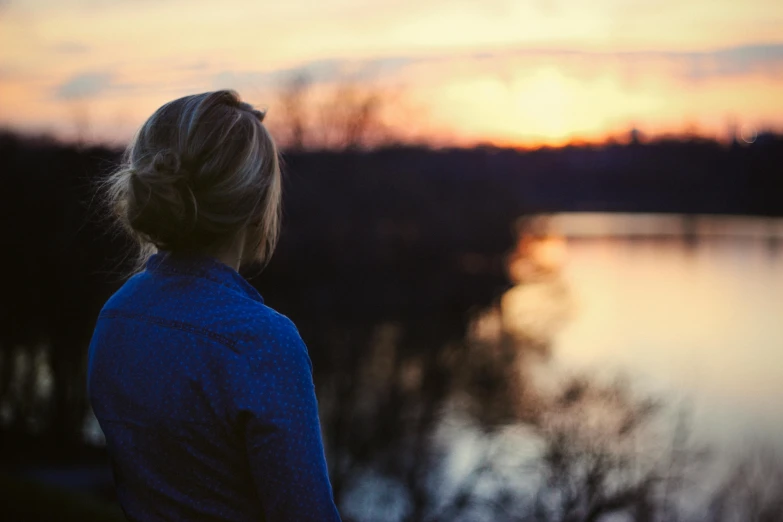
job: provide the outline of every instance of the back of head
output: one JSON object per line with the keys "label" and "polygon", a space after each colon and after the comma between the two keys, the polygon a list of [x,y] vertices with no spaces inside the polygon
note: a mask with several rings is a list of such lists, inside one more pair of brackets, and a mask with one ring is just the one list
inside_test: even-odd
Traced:
{"label": "back of head", "polygon": [[182,97],[163,105],[144,123],[127,149],[121,167],[106,180],[106,194],[113,212],[119,223],[137,242],[141,252],[137,268],[141,268],[148,255],[157,250],[214,254],[231,245],[241,231],[247,231],[243,260],[266,262],[271,255],[278,239],[281,199],[281,184],[278,153],[272,138],[263,124],[264,113],[242,101],[236,92],[229,89]]}

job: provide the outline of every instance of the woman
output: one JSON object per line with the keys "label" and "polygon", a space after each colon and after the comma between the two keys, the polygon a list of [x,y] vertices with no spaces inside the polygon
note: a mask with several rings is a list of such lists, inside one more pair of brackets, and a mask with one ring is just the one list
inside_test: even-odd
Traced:
{"label": "woman", "polygon": [[314,391],[310,357],[293,322],[265,305],[259,293],[238,272],[240,265],[256,261],[266,263],[276,244],[280,219],[281,183],[277,150],[263,122],[264,113],[241,101],[236,92],[226,90],[183,97],[163,105],[145,122],[127,150],[122,167],[107,179],[105,189],[118,223],[138,241],[141,253],[134,275],[103,305],[89,348],[88,395],[106,439],[119,501],[130,521],[208,520],[213,521],[339,521],[328,477]]}

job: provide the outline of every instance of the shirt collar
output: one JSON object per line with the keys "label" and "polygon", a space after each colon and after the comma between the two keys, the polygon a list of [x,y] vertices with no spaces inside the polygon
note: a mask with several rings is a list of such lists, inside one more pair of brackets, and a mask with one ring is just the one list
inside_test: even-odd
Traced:
{"label": "shirt collar", "polygon": [[169,251],[161,250],[149,257],[145,264],[147,271],[190,275],[205,278],[232,288],[239,288],[251,298],[263,304],[263,299],[259,292],[238,272],[233,268],[214,257],[201,253],[176,253]]}

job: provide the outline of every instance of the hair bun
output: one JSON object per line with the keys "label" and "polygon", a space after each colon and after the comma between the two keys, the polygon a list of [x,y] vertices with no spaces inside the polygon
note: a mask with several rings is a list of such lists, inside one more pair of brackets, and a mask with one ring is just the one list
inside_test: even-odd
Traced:
{"label": "hair bun", "polygon": [[174,151],[170,149],[163,149],[156,153],[152,164],[155,171],[171,175],[176,175],[180,174],[181,162],[179,155]]}
{"label": "hair bun", "polygon": [[263,122],[265,118],[266,114],[266,110],[251,109],[251,113],[261,122]]}
{"label": "hair bun", "polygon": [[127,217],[130,226],[145,235],[160,248],[188,248],[194,239],[193,232],[199,222],[199,208],[197,198],[191,185],[190,174],[183,168],[179,153],[169,148],[165,148],[156,152],[149,163],[128,167],[127,172],[129,176],[129,186],[134,204],[133,210],[128,212]]}

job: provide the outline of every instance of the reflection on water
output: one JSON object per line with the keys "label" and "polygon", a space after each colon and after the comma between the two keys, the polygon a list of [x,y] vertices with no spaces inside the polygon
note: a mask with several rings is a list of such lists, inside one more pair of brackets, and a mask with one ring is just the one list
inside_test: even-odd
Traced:
{"label": "reflection on water", "polygon": [[554,215],[546,217],[540,216],[539,226],[549,234],[572,239],[602,238],[623,239],[697,238],[702,239],[728,238],[738,240],[757,240],[778,241],[783,240],[783,219],[736,216],[687,215],[599,213],[572,213]]}
{"label": "reflection on water", "polygon": [[783,297],[783,220],[744,218],[603,215],[597,214],[553,216],[542,225],[547,231],[539,237],[557,238],[556,256],[560,261],[560,274],[574,306],[571,315],[553,339],[550,366],[595,372],[609,376],[624,372],[638,387],[688,402],[693,410],[696,433],[724,446],[750,438],[775,440],[783,447]]}
{"label": "reflection on water", "polygon": [[[321,348],[335,357],[331,371],[320,375],[319,403],[335,495],[346,520],[437,521],[470,520],[610,520],[713,520],[717,522],[780,520],[783,515],[783,453],[747,439],[783,441],[783,421],[777,406],[783,397],[781,325],[783,252],[780,221],[769,220],[603,215],[562,215],[521,221],[518,242],[506,258],[509,279],[515,284],[493,305],[479,312],[465,325],[466,309],[444,310],[441,302],[444,286],[435,278],[431,289],[416,287],[416,299],[430,299],[432,313],[393,319],[376,317],[325,326]],[[17,347],[5,352],[0,369],[14,376],[1,381],[10,388],[0,408],[0,422],[30,423],[48,417],[42,396],[52,394],[48,346]],[[458,285],[478,273],[474,262],[458,264],[448,281]],[[101,432],[91,416],[84,429],[87,440],[102,442]],[[701,441],[718,443],[718,459],[704,457]],[[735,462],[727,456],[730,448],[758,450]],[[749,516],[760,505],[770,517]],[[702,471],[720,460],[720,467]]]}
{"label": "reflection on water", "polygon": [[543,220],[531,223],[526,223],[515,249],[508,258],[508,274],[515,286],[502,297],[500,305],[503,321],[504,330],[518,338],[523,339],[548,352],[551,339],[569,317],[571,306],[569,291],[560,271],[566,255],[566,243],[563,237],[548,231],[542,226]]}

